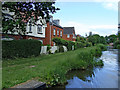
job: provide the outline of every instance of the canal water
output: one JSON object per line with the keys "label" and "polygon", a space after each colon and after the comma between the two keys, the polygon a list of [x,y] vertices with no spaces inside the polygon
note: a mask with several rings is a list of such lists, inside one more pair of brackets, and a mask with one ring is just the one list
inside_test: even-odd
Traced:
{"label": "canal water", "polygon": [[68,84],[66,85],[65,86],[66,90],[68,88],[118,88],[118,51],[115,49],[114,49],[107,51],[103,51],[102,54],[103,55],[99,58],[103,60],[104,65],[105,66],[101,67],[90,68],[86,70],[77,70],[69,72],[68,72],[67,76],[68,80],[67,79]]}

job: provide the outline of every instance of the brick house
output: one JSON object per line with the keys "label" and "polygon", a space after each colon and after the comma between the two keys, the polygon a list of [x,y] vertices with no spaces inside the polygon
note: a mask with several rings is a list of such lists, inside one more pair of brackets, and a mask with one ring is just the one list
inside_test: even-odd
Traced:
{"label": "brick house", "polygon": [[52,46],[56,44],[51,40],[56,37],[63,38],[63,28],[64,27],[60,26],[60,20],[59,19],[55,20],[54,21],[52,16],[51,15],[50,20],[51,21],[47,22],[46,33],[45,32],[46,36],[45,41],[46,41],[45,45],[49,44],[50,45]]}
{"label": "brick house", "polygon": [[[47,27],[45,19],[42,19],[42,17],[38,17],[38,21],[34,24],[32,23],[32,19],[29,19],[29,21],[24,23],[26,23],[26,30],[25,35],[20,35],[22,36],[18,35],[19,34],[15,31],[14,33],[8,32],[8,34],[7,35],[3,33],[2,34],[2,40],[18,40],[22,38],[25,39],[33,39],[41,41],[44,45],[45,43],[45,28]],[[9,19],[13,19],[12,18],[11,16],[15,13],[9,13],[9,11],[5,11],[4,14],[5,12],[5,18]],[[15,29],[16,31],[16,28]]]}
{"label": "brick house", "polygon": [[66,40],[72,41],[76,41],[75,31],[74,27],[63,27],[63,39]]}
{"label": "brick house", "polygon": [[[2,40],[18,40],[22,38],[25,39],[33,39],[41,41],[43,44],[44,45],[48,45],[48,44],[52,46],[56,44],[51,40],[56,37],[57,37],[61,38],[65,40],[75,41],[76,37],[75,39],[75,32],[74,27],[64,27],[64,29],[61,25],[60,27],[60,21],[59,19],[53,20],[53,16],[50,16],[50,18],[49,22],[45,22],[47,21],[44,19],[41,18],[43,17],[38,17],[38,21],[34,24],[33,25],[31,17],[28,21],[29,22],[25,22],[26,24],[26,30],[25,35],[20,36],[17,32],[12,33],[10,32],[9,31],[6,38],[6,35],[2,33]],[[11,16],[11,14],[7,12],[7,16],[6,17],[10,19],[12,19]]]}

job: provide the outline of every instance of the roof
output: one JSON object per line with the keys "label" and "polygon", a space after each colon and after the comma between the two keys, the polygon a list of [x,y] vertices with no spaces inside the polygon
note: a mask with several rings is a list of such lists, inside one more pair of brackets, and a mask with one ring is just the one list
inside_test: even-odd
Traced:
{"label": "roof", "polygon": [[63,29],[63,27],[58,24],[53,20],[53,25]]}
{"label": "roof", "polygon": [[63,34],[73,34],[75,32],[74,27],[63,27]]}
{"label": "roof", "polygon": [[51,26],[53,24],[55,26],[63,29],[63,27],[58,24],[53,20],[53,22],[49,22]]}

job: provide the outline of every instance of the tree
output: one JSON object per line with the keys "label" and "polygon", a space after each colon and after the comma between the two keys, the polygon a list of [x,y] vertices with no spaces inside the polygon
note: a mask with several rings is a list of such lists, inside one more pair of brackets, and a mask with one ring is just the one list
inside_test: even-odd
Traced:
{"label": "tree", "polygon": [[86,39],[87,38],[80,36],[82,37],[77,36],[76,41],[80,42],[85,43]]}
{"label": "tree", "polygon": [[88,41],[92,43],[92,45],[99,44],[99,43],[106,44],[106,41],[104,37],[97,34],[95,34],[93,35],[88,37]]}
{"label": "tree", "polygon": [[2,23],[3,29],[3,33],[8,33],[8,31],[13,32],[15,32],[15,28],[14,30],[15,27],[18,33],[19,34],[23,34],[21,35],[25,34],[25,30],[26,32],[25,27],[26,23],[30,20],[28,19],[32,19],[33,23],[35,24],[38,19],[39,16],[41,16],[41,17],[46,19],[46,22],[49,18],[49,14],[52,13],[52,14],[56,13],[57,10],[61,10],[58,8],[57,8],[54,6],[55,2],[29,2],[25,1],[27,2],[3,2],[2,5],[2,11],[7,10],[9,10],[9,12],[14,12],[14,15],[11,15],[12,19],[9,19],[5,17],[5,13],[3,11],[2,16],[3,18],[2,19],[3,25]]}
{"label": "tree", "polygon": [[115,43],[113,42],[117,41],[118,36],[114,34],[110,35],[107,37],[108,44],[109,43]]}

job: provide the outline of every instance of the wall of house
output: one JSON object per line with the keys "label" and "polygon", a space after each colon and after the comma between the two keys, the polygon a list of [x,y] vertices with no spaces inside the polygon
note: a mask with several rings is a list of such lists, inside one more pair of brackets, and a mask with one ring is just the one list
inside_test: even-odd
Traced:
{"label": "wall of house", "polygon": [[4,38],[12,38],[14,40],[18,40],[22,37],[20,35],[10,34],[4,35],[6,34],[2,34],[2,38],[4,41]]}
{"label": "wall of house", "polygon": [[45,38],[37,37],[25,35],[23,36],[12,34],[6,34],[8,35],[2,34],[2,38],[3,40],[7,38],[12,38],[14,40],[19,40],[23,38],[24,39],[32,39],[41,41],[44,45],[45,43]]}
{"label": "wall of house", "polygon": [[[38,37],[45,38],[45,27],[47,27],[46,23],[45,25],[43,25],[42,24],[42,23],[39,19],[36,24],[37,24],[37,25],[36,25],[32,24],[31,29],[31,33],[30,30],[29,22],[27,23],[26,30],[27,34],[25,35],[35,36],[33,37]],[[42,34],[38,33],[38,26],[37,26],[39,24],[43,26],[42,27],[42,33],[40,33]]]}
{"label": "wall of house", "polygon": [[[69,38],[68,39],[67,34],[63,34],[63,39],[66,40],[72,41],[76,41],[76,38],[72,36],[74,35],[72,34],[71,33]],[[75,33],[74,34],[75,36]]]}
{"label": "wall of house", "polygon": [[[52,40],[53,38],[58,37],[62,38],[63,37],[63,29],[53,25],[50,25],[48,21],[47,25],[45,35],[46,33],[46,36],[45,41],[46,41],[45,45],[49,44],[50,46],[50,43],[52,47],[54,44]],[[59,28],[59,35],[57,35],[57,31]],[[62,31],[62,37],[60,35],[60,31]],[[55,36],[54,33],[54,28],[56,30],[55,32]],[[50,32],[50,28],[51,30],[51,35]]]}

